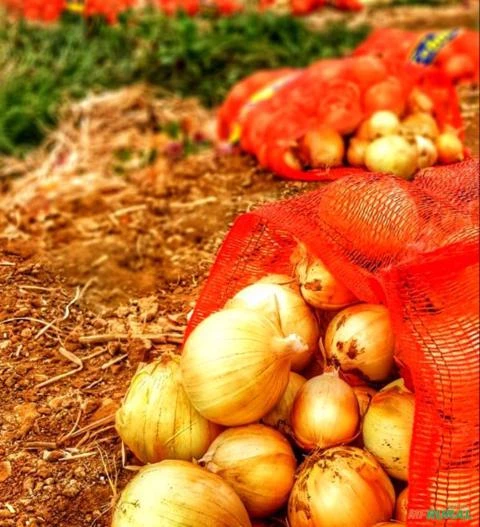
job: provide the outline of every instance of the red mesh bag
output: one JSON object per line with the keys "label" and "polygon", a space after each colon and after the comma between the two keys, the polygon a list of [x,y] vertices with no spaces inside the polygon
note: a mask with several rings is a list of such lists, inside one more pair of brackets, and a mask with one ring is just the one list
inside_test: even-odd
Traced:
{"label": "red mesh bag", "polygon": [[155,5],[168,15],[174,15],[179,12],[183,12],[191,16],[195,15],[202,11],[215,11],[223,15],[229,15],[241,11],[243,8],[243,3],[238,0],[154,0]]}
{"label": "red mesh bag", "polygon": [[479,275],[478,160],[469,160],[452,166],[426,169],[411,183],[387,175],[368,173],[350,176],[297,198],[271,204],[239,217],[223,243],[187,329],[187,336],[202,319],[218,309],[240,289],[269,273],[295,274],[289,259],[299,241],[324,262],[362,301],[385,304],[389,309],[396,337],[396,357],[404,374],[408,376],[416,395],[416,407],[409,473],[409,518],[417,520],[407,525],[423,526],[440,525],[426,518],[426,510],[467,509],[472,520],[443,520],[441,525],[479,526],[479,445],[478,436],[479,414]]}
{"label": "red mesh bag", "polygon": [[233,88],[220,109],[218,130],[221,138],[239,142],[242,149],[256,156],[260,164],[287,178],[305,180],[323,180],[336,179],[356,170],[351,168],[319,169],[304,171],[294,168],[286,161],[286,155],[292,144],[308,131],[322,125],[329,126],[343,135],[353,132],[358,125],[372,113],[372,98],[370,89],[382,82],[392,82],[398,87],[399,93],[395,101],[405,101],[414,87],[421,87],[435,103],[435,117],[441,126],[448,124],[457,128],[461,128],[461,119],[455,90],[447,78],[438,70],[402,62],[384,61],[374,57],[356,57],[350,58],[318,61],[306,69],[289,71],[277,70],[272,73],[272,77],[262,72],[246,79]]}
{"label": "red mesh bag", "polygon": [[377,29],[355,50],[354,55],[374,55],[390,60],[402,60],[426,65],[435,64],[449,77],[455,82],[479,82],[479,33],[473,30],[457,29],[440,31],[414,32],[398,29]]}

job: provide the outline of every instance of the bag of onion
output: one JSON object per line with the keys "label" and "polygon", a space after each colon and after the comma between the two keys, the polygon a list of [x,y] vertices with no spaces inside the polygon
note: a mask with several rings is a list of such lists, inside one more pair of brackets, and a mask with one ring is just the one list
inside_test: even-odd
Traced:
{"label": "bag of onion", "polygon": [[[213,394],[202,369],[213,369],[219,382],[215,389],[229,416],[237,398],[242,400],[243,415],[238,425],[248,427],[259,418],[289,438],[300,461],[305,456],[288,501],[288,520],[291,527],[339,525],[365,527],[406,521],[408,510],[468,509],[471,519],[479,521],[479,506],[474,489],[478,488],[478,452],[479,394],[478,347],[479,279],[478,160],[468,160],[449,167],[429,168],[420,172],[412,183],[386,175],[365,173],[348,177],[298,198],[271,204],[238,218],[222,247],[191,318],[186,340],[187,354],[181,359],[186,391],[199,412]],[[256,323],[268,319],[280,334],[275,337],[297,343],[296,353],[280,350],[273,356],[271,343],[262,352],[254,324],[230,346],[227,354],[212,352],[227,327],[212,328],[216,315],[245,309],[256,313]],[[296,358],[311,348],[307,343],[314,333],[321,335],[308,365],[286,376]],[[254,390],[251,383],[261,374],[262,392]],[[315,316],[316,327],[305,309],[305,305]],[[266,411],[276,393],[277,404]],[[235,316],[231,334],[238,330]],[[250,404],[259,410],[253,417]],[[189,379],[193,376],[197,382],[190,387]],[[264,372],[275,372],[269,379]]]}
{"label": "bag of onion", "polygon": [[351,58],[318,61],[305,69],[275,70],[271,72],[259,72],[238,83],[230,92],[218,113],[218,131],[221,138],[238,143],[243,150],[256,156],[260,164],[287,178],[305,180],[330,180],[367,169],[374,172],[381,171],[410,180],[418,170],[440,163],[447,164],[463,160],[465,155],[461,133],[461,120],[455,91],[448,78],[435,68],[409,64],[402,61],[384,61],[372,55]]}

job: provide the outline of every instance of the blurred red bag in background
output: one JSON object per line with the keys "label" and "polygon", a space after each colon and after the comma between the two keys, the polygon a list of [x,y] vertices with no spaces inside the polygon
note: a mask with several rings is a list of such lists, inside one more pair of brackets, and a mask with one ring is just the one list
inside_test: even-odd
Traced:
{"label": "blurred red bag in background", "polygon": [[426,65],[435,64],[454,82],[479,82],[479,33],[471,30],[457,28],[452,30],[420,32],[415,32],[398,29],[377,29],[353,52],[355,56],[372,54],[390,60],[404,60]]}
{"label": "blurred red bag in background", "polygon": [[[444,510],[461,508],[469,511],[470,520],[462,520],[461,525],[473,527],[479,525],[479,445],[478,436],[479,414],[479,275],[478,160],[469,160],[458,164],[426,169],[411,183],[387,175],[368,173],[347,177],[297,198],[270,204],[239,217],[221,247],[187,329],[186,337],[201,320],[220,308],[241,289],[270,273],[295,275],[291,256],[300,241],[326,265],[361,301],[385,304],[390,312],[396,338],[396,357],[404,374],[409,377],[416,395],[416,409],[409,469],[409,508],[417,510]],[[407,525],[428,527],[433,522],[425,517]]]}
{"label": "blurred red bag in background", "polygon": [[326,126],[344,136],[350,134],[368,117],[376,111],[385,109],[401,113],[413,88],[419,88],[430,97],[434,104],[434,117],[441,127],[448,125],[461,130],[461,120],[456,93],[451,83],[439,70],[392,60],[384,61],[376,57],[366,56],[341,59],[321,60],[304,69],[290,70],[277,70],[269,74],[260,72],[238,83],[230,92],[218,113],[218,130],[221,139],[228,139],[232,142],[238,141],[243,150],[256,156],[260,164],[287,178],[305,180],[335,179],[356,170],[348,167],[302,170],[290,163],[288,157],[292,144],[309,131],[320,126]]}

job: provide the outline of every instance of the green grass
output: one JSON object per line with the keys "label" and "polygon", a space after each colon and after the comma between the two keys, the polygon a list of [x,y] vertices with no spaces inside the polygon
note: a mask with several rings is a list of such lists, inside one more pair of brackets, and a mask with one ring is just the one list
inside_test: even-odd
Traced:
{"label": "green grass", "polygon": [[305,66],[315,59],[344,55],[364,39],[368,32],[366,26],[349,31],[343,24],[333,25],[321,32],[309,31],[299,19],[271,14],[244,14],[228,17],[196,20],[183,16],[168,18],[157,12],[128,13],[116,26],[109,26],[98,20],[87,23],[69,15],[58,25],[47,26],[31,25],[23,22],[0,24],[0,154],[23,155],[41,142],[48,130],[56,124],[60,106],[67,100],[84,96],[88,92],[116,88],[144,80],[180,95],[197,96],[207,107],[219,104],[233,85],[241,78],[260,68],[273,68],[281,66]]}

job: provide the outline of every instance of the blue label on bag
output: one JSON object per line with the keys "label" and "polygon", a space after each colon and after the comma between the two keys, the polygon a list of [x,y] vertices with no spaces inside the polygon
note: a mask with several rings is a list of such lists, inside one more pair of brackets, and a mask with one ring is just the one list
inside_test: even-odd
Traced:
{"label": "blue label on bag", "polygon": [[459,28],[454,28],[456,29],[433,32],[429,32],[422,36],[421,40],[416,45],[411,54],[410,59],[412,62],[425,65],[429,65],[433,63],[441,50],[459,34],[460,30]]}

